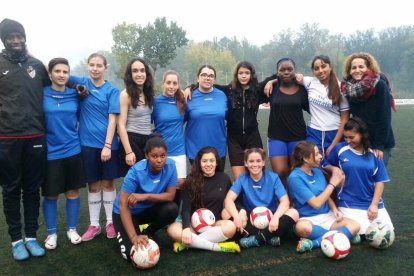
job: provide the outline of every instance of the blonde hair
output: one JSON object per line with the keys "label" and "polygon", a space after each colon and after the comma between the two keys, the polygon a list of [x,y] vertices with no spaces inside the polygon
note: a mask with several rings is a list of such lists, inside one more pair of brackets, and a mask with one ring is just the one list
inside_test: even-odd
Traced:
{"label": "blonde hair", "polygon": [[348,56],[345,60],[343,66],[343,73],[345,78],[347,78],[350,74],[352,61],[357,58],[360,58],[364,60],[368,69],[370,70],[375,74],[379,74],[380,72],[380,67],[378,64],[376,60],[370,53],[366,52],[357,52],[359,53],[354,53]]}

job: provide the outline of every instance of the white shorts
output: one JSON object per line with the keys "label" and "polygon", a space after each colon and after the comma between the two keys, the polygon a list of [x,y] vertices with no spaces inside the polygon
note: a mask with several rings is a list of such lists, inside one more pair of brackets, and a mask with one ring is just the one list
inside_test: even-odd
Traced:
{"label": "white shorts", "polygon": [[177,156],[169,156],[167,157],[175,161],[176,165],[177,173],[178,178],[186,178],[187,174],[187,160],[186,155],[181,155]]}
{"label": "white shorts", "polygon": [[307,220],[311,222],[312,224],[317,225],[329,230],[331,228],[332,224],[334,224],[336,220],[336,218],[333,212],[331,211],[328,212],[328,213],[317,215],[309,217],[303,217],[298,220]]}
{"label": "white shorts", "polygon": [[360,225],[360,230],[358,234],[365,234],[367,227],[374,221],[381,221],[387,223],[391,226],[392,230],[394,227],[392,223],[389,215],[386,209],[384,208],[378,209],[378,217],[374,220],[370,221],[368,218],[367,210],[355,209],[353,208],[339,207],[339,210],[343,213],[344,217],[351,219],[358,222]]}

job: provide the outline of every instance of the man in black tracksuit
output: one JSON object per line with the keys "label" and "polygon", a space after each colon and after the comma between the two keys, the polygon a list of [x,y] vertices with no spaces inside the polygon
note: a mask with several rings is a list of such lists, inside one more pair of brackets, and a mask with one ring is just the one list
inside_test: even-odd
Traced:
{"label": "man in black tracksuit", "polygon": [[[0,184],[2,188],[4,212],[8,226],[8,230],[12,243],[12,252],[15,260],[24,260],[29,258],[29,251],[32,256],[43,256],[45,252],[36,241],[36,233],[38,229],[38,220],[40,200],[40,188],[43,181],[46,157],[42,103],[43,86],[50,82],[46,69],[42,62],[32,57],[27,54],[25,30],[20,23],[9,19],[4,19],[0,24],[0,36],[5,48],[0,55]],[[24,216],[24,224],[25,240],[22,236],[22,226],[20,210],[20,203],[23,198]]]}

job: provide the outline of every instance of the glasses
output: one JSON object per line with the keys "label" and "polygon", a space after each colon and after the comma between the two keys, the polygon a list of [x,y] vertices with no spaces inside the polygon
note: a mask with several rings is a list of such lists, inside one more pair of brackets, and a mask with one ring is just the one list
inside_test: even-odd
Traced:
{"label": "glasses", "polygon": [[214,79],[215,77],[215,75],[214,74],[210,74],[210,75],[206,73],[202,73],[201,75],[200,73],[200,77],[202,77],[204,79],[211,78],[209,79]]}

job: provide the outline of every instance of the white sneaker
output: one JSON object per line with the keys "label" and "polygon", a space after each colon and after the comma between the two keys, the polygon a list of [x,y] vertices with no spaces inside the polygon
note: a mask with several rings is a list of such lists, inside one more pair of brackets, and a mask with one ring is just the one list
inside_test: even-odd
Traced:
{"label": "white sneaker", "polygon": [[67,232],[67,236],[69,240],[70,240],[72,244],[78,244],[82,242],[82,240],[81,236],[77,233],[76,229],[72,229],[68,231]]}
{"label": "white sneaker", "polygon": [[45,248],[49,250],[52,250],[56,248],[57,246],[57,234],[50,234],[52,235],[48,235],[45,241]]}

